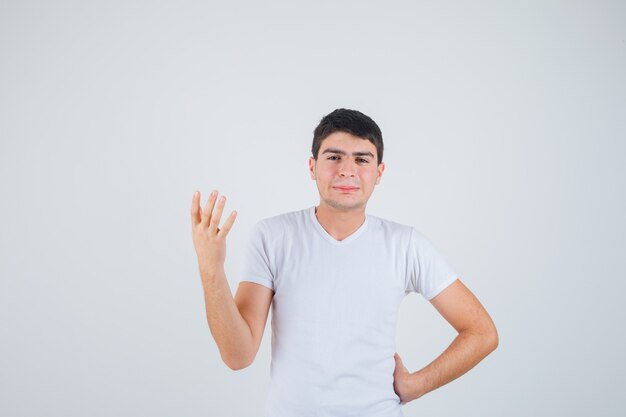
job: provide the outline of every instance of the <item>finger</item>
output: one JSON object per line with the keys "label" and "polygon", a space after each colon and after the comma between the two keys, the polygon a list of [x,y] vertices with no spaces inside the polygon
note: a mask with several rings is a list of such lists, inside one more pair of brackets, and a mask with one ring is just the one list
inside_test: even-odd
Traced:
{"label": "finger", "polygon": [[193,196],[192,200],[191,211],[192,225],[197,225],[201,220],[201,213],[199,204],[200,198],[200,192],[196,191]]}
{"label": "finger", "polygon": [[237,215],[237,211],[232,211],[228,218],[226,220],[219,232],[218,235],[223,238],[227,236],[233,225]]}
{"label": "finger", "polygon": [[215,190],[211,192],[211,193],[206,204],[202,213],[202,225],[206,227],[207,226],[209,225],[209,221],[210,221],[214,206],[217,195],[217,191]]}
{"label": "finger", "polygon": [[214,211],[211,215],[211,217],[208,228],[211,233],[217,233],[222,214],[225,204],[226,198],[225,196],[221,196],[218,201],[216,207]]}
{"label": "finger", "polygon": [[400,358],[399,354],[395,353],[394,358],[395,358],[396,366],[397,367],[398,367],[401,369],[405,370],[407,369],[404,365],[401,358]]}

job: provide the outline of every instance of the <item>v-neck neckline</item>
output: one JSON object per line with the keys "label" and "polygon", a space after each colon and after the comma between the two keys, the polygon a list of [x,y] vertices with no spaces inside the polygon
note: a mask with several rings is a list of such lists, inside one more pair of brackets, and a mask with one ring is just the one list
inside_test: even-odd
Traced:
{"label": "v-neck neckline", "polygon": [[348,244],[358,238],[359,234],[360,236],[366,228],[369,222],[369,216],[365,213],[365,219],[361,226],[351,234],[341,241],[337,240],[326,231],[321,225],[315,214],[315,206],[312,206],[309,210],[310,217],[315,227],[323,238],[330,243],[337,246],[342,246]]}

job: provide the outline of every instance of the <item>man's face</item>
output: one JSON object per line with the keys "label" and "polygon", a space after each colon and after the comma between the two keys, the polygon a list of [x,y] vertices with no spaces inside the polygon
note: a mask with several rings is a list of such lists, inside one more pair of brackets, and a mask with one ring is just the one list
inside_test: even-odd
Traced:
{"label": "man's face", "polygon": [[315,180],[320,194],[320,202],[336,209],[346,211],[364,208],[375,187],[379,182],[384,170],[384,163],[378,164],[376,147],[371,141],[344,132],[334,132],[322,141],[316,161],[312,156],[309,160],[309,167],[311,178]]}

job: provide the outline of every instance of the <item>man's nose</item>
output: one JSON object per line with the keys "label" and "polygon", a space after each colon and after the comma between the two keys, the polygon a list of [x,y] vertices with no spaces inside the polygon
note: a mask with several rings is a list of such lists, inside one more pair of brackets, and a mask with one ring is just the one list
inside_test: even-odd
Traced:
{"label": "man's nose", "polygon": [[339,170],[339,174],[342,176],[354,176],[356,167],[354,162],[345,158],[340,165]]}

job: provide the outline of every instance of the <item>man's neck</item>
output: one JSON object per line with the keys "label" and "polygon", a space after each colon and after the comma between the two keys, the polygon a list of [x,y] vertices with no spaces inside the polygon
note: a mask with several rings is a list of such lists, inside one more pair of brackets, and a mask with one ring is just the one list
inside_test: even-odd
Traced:
{"label": "man's neck", "polygon": [[315,214],[321,226],[337,241],[342,241],[356,231],[365,222],[365,206],[352,210],[341,210],[320,203],[315,209]]}

